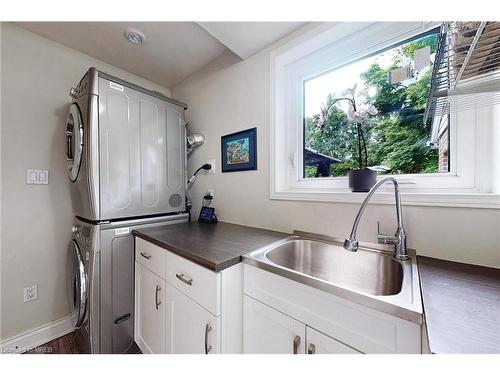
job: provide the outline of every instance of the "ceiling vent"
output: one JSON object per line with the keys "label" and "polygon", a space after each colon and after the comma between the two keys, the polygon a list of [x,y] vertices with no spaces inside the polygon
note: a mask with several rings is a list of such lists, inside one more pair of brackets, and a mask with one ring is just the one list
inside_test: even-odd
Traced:
{"label": "ceiling vent", "polygon": [[146,38],[145,34],[138,30],[136,29],[130,28],[125,30],[124,35],[127,40],[132,43],[138,45],[143,44],[146,42]]}

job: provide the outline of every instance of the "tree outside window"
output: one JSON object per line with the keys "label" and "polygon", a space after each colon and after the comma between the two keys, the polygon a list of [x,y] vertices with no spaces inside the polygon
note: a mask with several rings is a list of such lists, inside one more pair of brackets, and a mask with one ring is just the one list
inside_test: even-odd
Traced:
{"label": "tree outside window", "polygon": [[[377,109],[377,114],[368,118],[362,125],[365,138],[368,157],[368,166],[376,168],[380,173],[395,174],[409,174],[432,173],[440,171],[440,154],[436,146],[429,144],[431,132],[431,123],[423,124],[423,117],[429,92],[432,70],[432,64],[436,50],[438,35],[437,31],[421,36],[312,79],[304,83],[304,177],[345,176],[349,170],[358,167],[358,145],[356,124],[348,119],[346,104],[339,100],[346,88],[356,87],[357,100],[367,106],[372,105]],[[428,61],[422,65],[422,54],[425,58],[427,51]]]}

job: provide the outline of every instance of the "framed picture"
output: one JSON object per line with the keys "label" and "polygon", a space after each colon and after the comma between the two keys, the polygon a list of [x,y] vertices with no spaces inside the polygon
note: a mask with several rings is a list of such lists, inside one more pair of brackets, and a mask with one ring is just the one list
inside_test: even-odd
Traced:
{"label": "framed picture", "polygon": [[257,144],[256,140],[257,128],[253,128],[242,131],[227,135],[221,137],[221,150],[222,172],[232,172],[250,170],[257,170]]}

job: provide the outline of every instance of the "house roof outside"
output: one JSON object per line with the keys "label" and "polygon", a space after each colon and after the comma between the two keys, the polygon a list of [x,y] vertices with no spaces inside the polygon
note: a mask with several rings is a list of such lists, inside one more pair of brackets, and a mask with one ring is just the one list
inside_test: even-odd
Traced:
{"label": "house roof outside", "polygon": [[342,161],[336,158],[325,155],[317,151],[310,148],[304,147],[304,162],[306,166],[317,166],[316,177],[327,177],[331,175],[330,166],[333,164],[339,163]]}
{"label": "house roof outside", "polygon": [[318,162],[329,162],[330,164],[343,162],[340,159],[328,156],[321,153],[311,148],[305,147],[304,152],[304,157],[307,159],[305,160],[310,159],[311,163],[310,164],[314,163],[315,161]]}

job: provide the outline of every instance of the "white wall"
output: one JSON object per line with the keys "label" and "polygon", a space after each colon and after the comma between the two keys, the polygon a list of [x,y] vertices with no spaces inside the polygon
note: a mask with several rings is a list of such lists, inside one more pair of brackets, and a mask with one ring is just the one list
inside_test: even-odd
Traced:
{"label": "white wall", "polygon": [[[1,175],[2,183],[1,201],[1,259],[0,340],[10,337],[66,316],[69,312],[68,299],[66,294],[65,255],[70,236],[73,217],[64,152],[64,130],[66,114],[70,104],[69,89],[75,86],[88,68],[93,66],[136,84],[171,95],[169,90],[71,49],[38,36],[11,24],[3,23],[1,31],[1,146]],[[26,168],[49,169],[49,185],[25,185]],[[38,300],[23,304],[23,287],[38,283]]]}
{"label": "white wall", "polygon": [[[194,216],[198,214],[203,192],[210,188],[214,189],[214,202],[219,220],[290,232],[296,229],[331,235],[344,238],[350,229],[359,205],[347,204],[270,200],[270,161],[269,136],[270,130],[269,51],[286,40],[282,41],[241,62],[229,52],[173,88],[172,95],[190,105],[185,117],[190,124],[189,132],[200,132],[206,136],[206,143],[192,154],[188,162],[188,169],[190,173],[209,159],[217,159],[217,170],[215,175],[200,175],[191,191],[194,203]],[[405,206],[404,211],[409,247],[416,249],[419,254],[463,262],[500,267],[500,210],[484,209],[424,207],[420,206]],[[232,173],[220,173],[220,136],[255,126],[258,128],[258,170]],[[361,224],[360,239],[374,242],[376,233],[376,221],[380,220],[382,232],[394,231],[394,207],[389,205],[371,205],[367,210]],[[299,30],[295,36],[304,31]]]}

